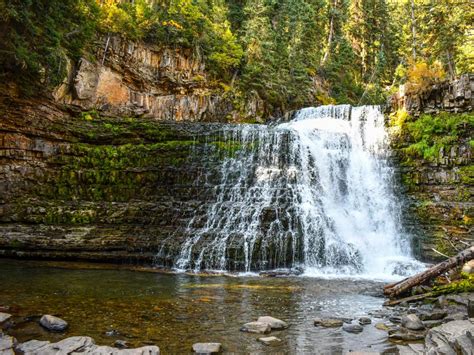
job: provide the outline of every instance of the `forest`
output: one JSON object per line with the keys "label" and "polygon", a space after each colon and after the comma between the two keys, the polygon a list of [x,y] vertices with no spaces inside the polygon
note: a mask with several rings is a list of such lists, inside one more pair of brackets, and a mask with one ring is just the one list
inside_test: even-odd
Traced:
{"label": "forest", "polygon": [[77,59],[85,54],[95,39],[117,34],[132,41],[143,41],[160,46],[174,46],[191,48],[204,59],[216,87],[242,95],[253,92],[270,105],[284,109],[296,108],[316,102],[361,104],[382,102],[402,84],[407,83],[407,90],[415,91],[437,80],[454,77],[474,70],[473,28],[474,6],[471,1],[459,0],[182,0],[134,0],[130,1],[108,0],[0,0],[0,75],[21,82],[21,86],[26,93],[57,85],[64,75],[66,57]]}

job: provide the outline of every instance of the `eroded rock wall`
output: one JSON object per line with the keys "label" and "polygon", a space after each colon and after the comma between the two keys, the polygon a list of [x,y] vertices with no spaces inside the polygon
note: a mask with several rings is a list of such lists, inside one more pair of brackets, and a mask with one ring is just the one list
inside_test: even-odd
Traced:
{"label": "eroded rock wall", "polygon": [[0,104],[2,121],[0,127],[0,255],[7,256],[131,262],[135,261],[152,262],[164,239],[173,237],[176,247],[181,242],[182,230],[196,210],[213,200],[215,179],[219,179],[219,172],[216,168],[226,146],[220,139],[219,131],[222,125],[214,124],[159,122],[150,119],[98,117],[89,120],[76,111],[66,111],[55,103],[40,101],[12,101],[5,98]]}
{"label": "eroded rock wall", "polygon": [[95,44],[96,53],[88,58],[83,58],[75,65],[71,64],[64,82],[55,90],[54,97],[59,102],[76,105],[86,110],[97,109],[110,114],[133,116],[142,116],[158,120],[231,122],[260,119],[265,115],[263,102],[255,95],[248,95],[244,101],[236,105],[235,98],[210,80],[208,73],[200,56],[193,51],[181,48],[165,48],[122,40],[119,36],[102,39]]}

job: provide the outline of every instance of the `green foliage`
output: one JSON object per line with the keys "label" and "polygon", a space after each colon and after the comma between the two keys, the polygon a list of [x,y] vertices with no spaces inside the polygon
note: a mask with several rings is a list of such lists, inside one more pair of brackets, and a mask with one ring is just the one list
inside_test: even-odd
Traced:
{"label": "green foliage", "polygon": [[0,0],[0,77],[4,77],[17,82],[24,93],[31,94],[40,87],[50,88],[58,84],[64,77],[67,64],[67,58],[74,60],[79,58],[85,45],[94,33],[98,11],[94,0]]}
{"label": "green foliage", "polygon": [[447,149],[454,143],[458,141],[461,132],[464,132],[468,126],[474,127],[474,114],[458,114],[442,113],[435,116],[427,115],[423,115],[415,121],[406,123],[405,127],[406,131],[414,142],[404,150],[407,154],[417,156],[432,161],[438,157],[439,152],[442,148]]}

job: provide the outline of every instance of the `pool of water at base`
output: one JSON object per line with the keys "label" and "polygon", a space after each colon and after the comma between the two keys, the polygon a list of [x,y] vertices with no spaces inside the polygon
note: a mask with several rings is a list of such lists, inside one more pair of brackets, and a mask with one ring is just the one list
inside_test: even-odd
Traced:
{"label": "pool of water at base", "polygon": [[[334,280],[302,277],[269,278],[252,276],[243,277],[176,274],[135,271],[118,267],[114,269],[90,264],[62,264],[47,262],[8,260],[0,260],[0,306],[9,307],[8,312],[14,315],[12,326],[5,331],[21,341],[33,339],[58,341],[66,337],[79,335],[90,336],[100,345],[112,345],[117,339],[124,340],[134,347],[150,344],[157,344],[164,354],[190,353],[192,344],[198,342],[221,342],[224,352],[245,353],[280,353],[301,354],[342,353],[350,351],[393,352],[394,347],[387,339],[386,332],[374,328],[377,318],[359,334],[348,333],[339,328],[314,327],[313,320],[317,317],[347,317],[356,319],[382,307],[383,298],[376,296],[383,285],[379,282],[364,280],[338,279]],[[285,321],[290,325],[288,329],[270,333],[283,340],[278,346],[267,347],[256,340],[262,335],[244,333],[239,330],[244,323],[252,321],[263,315],[270,315]],[[48,333],[37,324],[41,314],[54,314],[69,322],[69,329],[64,333]]]}

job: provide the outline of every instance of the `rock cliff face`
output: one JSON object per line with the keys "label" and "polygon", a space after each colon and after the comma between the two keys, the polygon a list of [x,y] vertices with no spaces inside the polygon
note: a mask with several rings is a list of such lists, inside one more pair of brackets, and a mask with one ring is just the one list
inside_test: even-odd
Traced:
{"label": "rock cliff face", "polygon": [[201,58],[191,50],[164,48],[121,40],[119,37],[112,37],[96,44],[97,52],[88,59],[82,58],[76,66],[70,65],[67,77],[54,93],[55,99],[59,102],[76,105],[86,110],[96,109],[116,115],[141,116],[162,120],[187,121],[210,121],[217,122],[240,121],[249,118],[253,120],[262,118],[264,114],[264,104],[255,96],[249,95],[239,108],[231,94],[225,93],[223,89],[212,83]]}
{"label": "rock cliff face", "polygon": [[126,262],[141,261],[151,262],[164,239],[171,236],[180,244],[180,232],[196,209],[214,199],[213,182],[219,175],[216,165],[226,152],[226,143],[219,140],[220,124],[162,123],[147,119],[126,119],[103,117],[90,118],[73,111],[66,112],[53,103],[9,101],[5,99],[0,103],[2,120],[0,131],[0,255],[7,256],[97,260]]}
{"label": "rock cliff face", "polygon": [[[465,75],[456,81],[443,83],[417,96],[410,96],[401,101],[394,99],[393,111],[404,107],[409,115],[407,120],[413,122],[419,120],[418,115],[431,114],[431,119],[451,119],[455,113],[470,113],[465,124],[458,128],[456,135],[449,144],[445,144],[437,148],[434,157],[427,159],[409,153],[407,149],[414,141],[402,126],[401,132],[394,136],[393,146],[408,202],[405,215],[405,220],[412,234],[416,236],[416,250],[421,257],[428,260],[443,258],[432,249],[447,254],[454,254],[456,250],[465,248],[467,243],[474,243],[474,178],[473,149],[474,125],[473,121],[474,75]],[[450,112],[439,116],[443,112]],[[435,135],[434,131],[429,134]]]}
{"label": "rock cliff face", "polygon": [[405,94],[403,90],[391,97],[391,105],[393,110],[404,108],[412,115],[416,117],[423,113],[430,114],[436,114],[443,111],[448,112],[468,112],[474,110],[474,74],[465,74],[458,79],[451,81],[447,81],[434,85],[419,93],[415,94]]}

